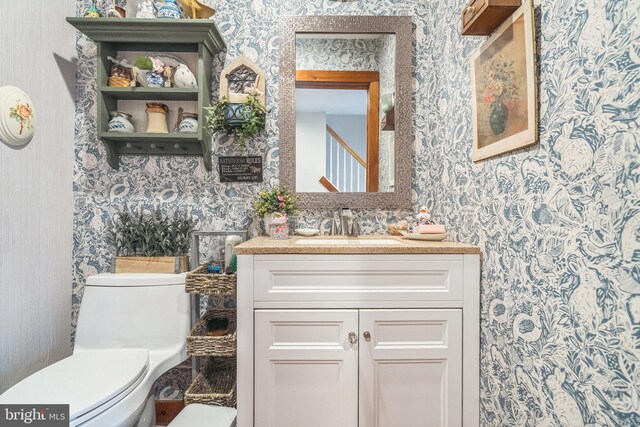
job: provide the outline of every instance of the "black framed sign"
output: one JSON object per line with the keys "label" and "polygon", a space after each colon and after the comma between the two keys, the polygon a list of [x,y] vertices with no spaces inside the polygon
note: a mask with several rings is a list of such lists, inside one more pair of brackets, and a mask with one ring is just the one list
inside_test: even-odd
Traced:
{"label": "black framed sign", "polygon": [[224,157],[219,157],[219,168],[220,182],[263,182],[263,175],[262,156],[226,156]]}

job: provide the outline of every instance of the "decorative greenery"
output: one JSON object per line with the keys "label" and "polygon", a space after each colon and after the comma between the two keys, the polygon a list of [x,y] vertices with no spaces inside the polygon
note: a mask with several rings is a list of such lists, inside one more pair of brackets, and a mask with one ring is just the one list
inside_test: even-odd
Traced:
{"label": "decorative greenery", "polygon": [[137,57],[135,61],[135,66],[140,69],[143,70],[151,70],[153,66],[152,60],[149,57],[143,56],[139,57]]}
{"label": "decorative greenery", "polygon": [[150,56],[141,56],[136,58],[135,63],[135,67],[141,70],[152,71],[156,73],[163,73],[165,66],[164,62],[160,59],[156,57]]}
{"label": "decorative greenery", "polygon": [[292,192],[285,190],[281,190],[277,187],[270,190],[264,190],[259,193],[258,198],[254,201],[253,206],[255,213],[258,217],[262,217],[268,214],[277,213],[286,214],[288,215],[297,213],[296,205],[297,201],[297,197]]}
{"label": "decorative greenery", "polygon": [[176,211],[172,218],[164,215],[158,210],[151,214],[145,213],[142,209],[138,212],[131,212],[126,209],[115,214],[110,224],[111,228],[108,232],[108,240],[114,245],[117,256],[182,256],[188,253],[192,232],[197,222]]}
{"label": "decorative greenery", "polygon": [[216,103],[210,107],[204,107],[207,112],[205,117],[207,129],[213,133],[220,132],[224,132],[228,135],[232,135],[237,138],[240,148],[244,151],[246,147],[245,140],[256,136],[265,128],[266,116],[266,110],[264,109],[256,96],[249,95],[246,102],[240,110],[242,121],[241,126],[233,126],[227,121],[226,116],[227,110],[233,105],[229,102],[227,97],[223,97]]}

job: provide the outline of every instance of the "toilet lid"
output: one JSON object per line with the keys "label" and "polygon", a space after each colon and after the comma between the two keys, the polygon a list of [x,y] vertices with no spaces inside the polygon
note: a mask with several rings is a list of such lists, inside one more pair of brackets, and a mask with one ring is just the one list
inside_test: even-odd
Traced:
{"label": "toilet lid", "polygon": [[103,350],[88,350],[79,352],[35,373],[14,386],[0,396],[0,403],[47,404],[70,404],[70,419],[74,420],[101,406],[110,407],[122,399],[133,389],[132,385],[141,381],[149,367],[148,349],[107,349]]}

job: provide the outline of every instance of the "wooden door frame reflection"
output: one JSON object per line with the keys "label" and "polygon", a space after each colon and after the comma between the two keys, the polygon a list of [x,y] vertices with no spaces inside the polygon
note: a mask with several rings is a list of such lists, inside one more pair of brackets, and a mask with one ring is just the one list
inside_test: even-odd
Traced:
{"label": "wooden door frame reflection", "polygon": [[361,90],[367,90],[367,134],[366,173],[366,192],[378,192],[379,165],[379,71],[345,71],[323,70],[296,70],[296,88],[307,89],[328,89]]}

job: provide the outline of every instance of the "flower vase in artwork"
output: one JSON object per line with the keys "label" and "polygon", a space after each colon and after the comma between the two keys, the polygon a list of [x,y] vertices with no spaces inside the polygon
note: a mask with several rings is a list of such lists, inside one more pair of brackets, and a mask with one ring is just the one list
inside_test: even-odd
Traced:
{"label": "flower vase in artwork", "polygon": [[492,130],[495,135],[499,135],[503,133],[506,129],[509,112],[508,108],[502,101],[498,100],[492,104],[489,123]]}

